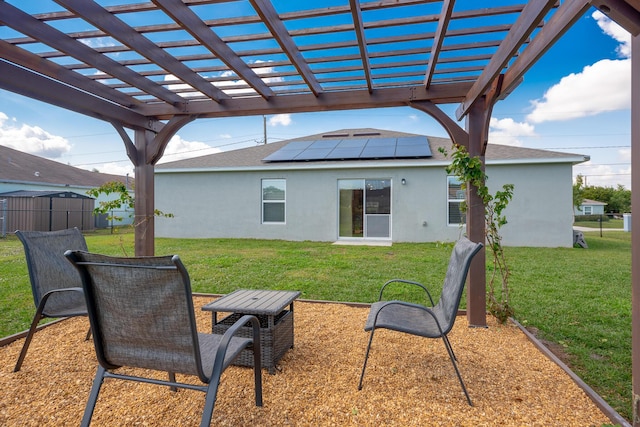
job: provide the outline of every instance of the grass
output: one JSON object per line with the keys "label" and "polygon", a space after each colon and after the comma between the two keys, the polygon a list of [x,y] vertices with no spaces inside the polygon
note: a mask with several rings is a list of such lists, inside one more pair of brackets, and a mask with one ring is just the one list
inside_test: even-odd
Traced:
{"label": "grass", "polygon": [[[516,317],[524,326],[536,328],[540,337],[560,345],[566,353],[568,365],[626,419],[631,419],[631,281],[630,232],[606,231],[601,238],[598,233],[585,233],[590,249],[558,248],[505,248],[511,270],[511,300],[516,312]],[[389,278],[400,277],[427,283],[436,292],[442,282],[451,248],[451,244],[395,244],[390,247],[337,246],[326,243],[224,239],[156,239],[156,254],[179,254],[189,270],[194,292],[218,293],[223,294],[238,288],[301,290],[302,298],[337,301],[370,302],[375,301],[381,284]],[[13,235],[0,241],[0,336],[5,336],[27,329],[34,311],[29,282],[21,244]],[[131,255],[133,251],[133,234],[98,235],[89,233],[86,237],[89,250],[112,255]],[[416,296],[399,290],[393,297],[416,301]]]}

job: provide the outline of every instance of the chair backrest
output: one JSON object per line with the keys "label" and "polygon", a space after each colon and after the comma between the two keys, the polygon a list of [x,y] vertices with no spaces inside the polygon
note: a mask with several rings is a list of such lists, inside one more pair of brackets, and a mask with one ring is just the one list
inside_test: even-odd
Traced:
{"label": "chair backrest", "polygon": [[454,324],[472,258],[478,253],[483,246],[481,243],[476,243],[472,242],[463,236],[455,245],[451,254],[440,299],[436,305],[435,310],[439,317],[444,334],[449,332]]}
{"label": "chair backrest", "polygon": [[203,373],[189,277],[186,269],[177,255],[157,257],[113,257],[81,251],[68,251],[66,255],[80,272],[98,361],[106,369],[113,369],[122,366],[127,366],[196,375],[205,383],[209,378]]}
{"label": "chair backrest", "polygon": [[[81,280],[79,274],[64,256],[66,250],[87,250],[86,242],[81,232],[76,228],[46,232],[38,231],[15,231],[16,235],[23,244],[32,290],[35,305],[38,307],[43,296],[49,291],[73,287],[81,287]],[[83,307],[84,303],[82,295],[78,292],[65,292],[53,294],[47,301],[44,310],[45,316],[56,317],[56,313],[63,313],[70,307]]]}

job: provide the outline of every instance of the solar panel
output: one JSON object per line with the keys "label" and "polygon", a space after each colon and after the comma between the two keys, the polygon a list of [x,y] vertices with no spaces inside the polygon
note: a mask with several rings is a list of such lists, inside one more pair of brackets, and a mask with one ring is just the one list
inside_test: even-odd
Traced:
{"label": "solar panel", "polygon": [[288,144],[284,147],[264,158],[263,161],[269,162],[306,161],[337,160],[378,159],[411,158],[418,158],[431,157],[431,152],[427,137],[423,136],[393,138],[389,137],[379,138],[330,139],[295,141]]}

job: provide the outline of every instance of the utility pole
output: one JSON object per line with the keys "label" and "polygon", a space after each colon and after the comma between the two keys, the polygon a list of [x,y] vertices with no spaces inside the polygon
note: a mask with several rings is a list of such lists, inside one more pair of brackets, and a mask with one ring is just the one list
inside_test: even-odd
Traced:
{"label": "utility pole", "polygon": [[266,115],[263,115],[263,133],[264,139],[263,137],[263,142],[266,146],[267,142],[267,130]]}

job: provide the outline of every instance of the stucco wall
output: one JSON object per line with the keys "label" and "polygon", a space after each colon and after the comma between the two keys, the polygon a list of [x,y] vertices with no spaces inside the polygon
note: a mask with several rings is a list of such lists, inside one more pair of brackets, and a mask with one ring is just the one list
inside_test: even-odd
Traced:
{"label": "stucco wall", "polygon": [[492,193],[506,183],[511,183],[515,185],[513,198],[505,212],[509,223],[502,228],[503,243],[508,246],[572,247],[573,241],[572,229],[573,219],[572,182],[572,171],[570,166],[565,164],[535,164],[537,165],[493,166],[487,166],[488,185]]}
{"label": "stucco wall", "polygon": [[[397,242],[417,242],[454,241],[461,235],[460,226],[447,226],[447,198],[446,173],[443,166],[394,169],[344,169],[261,171],[156,173],[155,202],[159,210],[172,213],[174,218],[156,218],[156,237],[227,238],[256,238],[294,240],[333,241],[338,240],[338,179],[387,178],[392,180],[392,223],[391,240]],[[525,166],[521,165],[488,166],[489,186],[494,189],[507,182],[515,185],[514,198],[508,209],[509,223],[504,229],[504,244],[522,246],[572,246],[571,167],[565,164]],[[261,224],[261,180],[265,178],[286,178],[286,224]],[[403,177],[407,184],[400,184]]]}

